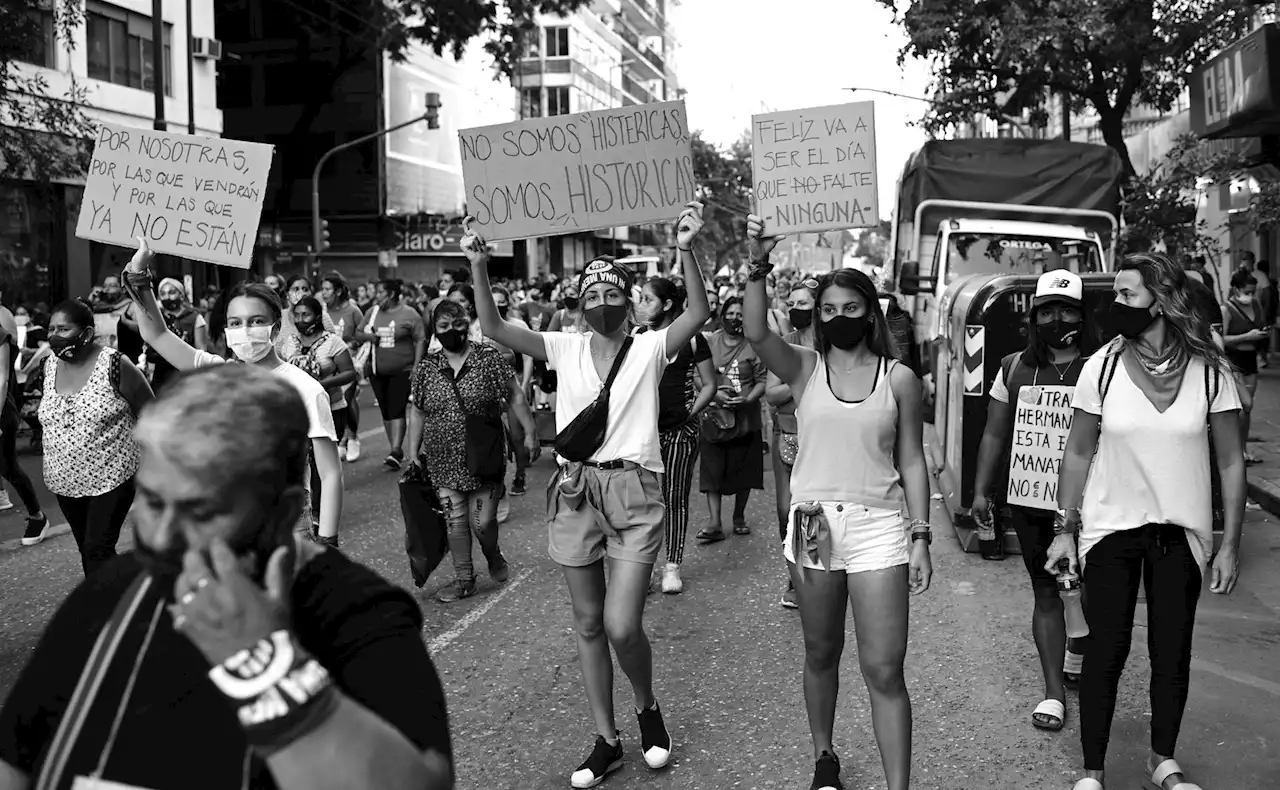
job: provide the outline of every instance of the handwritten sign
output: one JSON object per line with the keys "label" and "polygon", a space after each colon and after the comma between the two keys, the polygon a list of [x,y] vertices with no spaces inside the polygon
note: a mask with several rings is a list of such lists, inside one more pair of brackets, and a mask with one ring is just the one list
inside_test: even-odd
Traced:
{"label": "handwritten sign", "polygon": [[755,115],[752,119],[752,151],[755,212],[763,217],[769,233],[784,234],[877,226],[879,222],[873,102],[858,103]]}
{"label": "handwritten sign", "polygon": [[154,251],[212,263],[248,269],[258,233],[263,198],[273,154],[273,146],[236,140],[203,137],[103,124],[97,136],[76,230],[76,236],[124,247],[135,247],[138,235],[146,238]]}
{"label": "handwritten sign", "polygon": [[1020,389],[1016,405],[1007,497],[1008,504],[1054,511],[1057,507],[1056,492],[1059,472],[1072,422],[1071,400],[1074,387],[1056,386],[1025,386]]}
{"label": "handwritten sign", "polygon": [[685,203],[695,199],[697,186],[693,171],[691,139],[683,100],[533,119],[512,123],[460,130],[459,139],[468,210],[475,218],[475,229],[489,242],[674,220]]}

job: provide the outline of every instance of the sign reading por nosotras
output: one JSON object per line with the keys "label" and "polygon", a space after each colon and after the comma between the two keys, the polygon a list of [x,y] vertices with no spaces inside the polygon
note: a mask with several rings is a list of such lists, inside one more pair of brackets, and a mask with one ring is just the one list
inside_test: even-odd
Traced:
{"label": "sign reading por nosotras", "polygon": [[873,102],[858,103],[755,115],[752,119],[752,148],[755,213],[763,217],[767,232],[774,235],[876,226],[879,222],[877,188]]}
{"label": "sign reading por nosotras", "polygon": [[138,236],[145,237],[155,252],[248,269],[258,233],[263,196],[273,155],[271,145],[102,124],[97,138],[76,229],[77,237],[125,247],[134,247]]}
{"label": "sign reading por nosotras", "polygon": [[459,139],[468,211],[475,219],[474,227],[489,242],[673,220],[685,204],[696,197],[689,129],[683,100],[541,118],[459,131]]}
{"label": "sign reading por nosotras", "polygon": [[1022,386],[1015,408],[1007,500],[1009,504],[1052,511],[1057,509],[1056,493],[1060,467],[1073,418],[1071,402],[1074,386]]}

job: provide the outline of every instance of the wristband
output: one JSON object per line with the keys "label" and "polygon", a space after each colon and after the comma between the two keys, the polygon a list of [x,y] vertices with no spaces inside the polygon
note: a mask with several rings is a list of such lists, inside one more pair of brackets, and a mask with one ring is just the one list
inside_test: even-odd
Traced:
{"label": "wristband", "polygon": [[[1059,509],[1055,515],[1053,530],[1055,536],[1070,534],[1068,535],[1074,535],[1079,531],[1081,524],[1078,508],[1071,508],[1069,509]],[[1074,516],[1068,515],[1074,512]]]}
{"label": "wristband", "polygon": [[756,281],[764,279],[774,269],[774,265],[767,260],[760,261],[751,261],[748,265],[748,281]]}
{"label": "wristband", "polygon": [[685,252],[693,252],[692,248],[685,248],[677,246],[678,251]]}
{"label": "wristband", "polygon": [[209,678],[234,707],[248,743],[264,756],[275,753],[312,731],[332,714],[338,702],[337,691],[326,669],[296,644],[289,632],[280,629],[253,647],[233,655],[209,672]]}

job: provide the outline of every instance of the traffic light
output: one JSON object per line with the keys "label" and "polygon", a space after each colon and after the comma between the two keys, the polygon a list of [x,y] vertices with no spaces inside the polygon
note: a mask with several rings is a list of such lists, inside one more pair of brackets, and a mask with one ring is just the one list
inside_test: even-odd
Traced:
{"label": "traffic light", "polygon": [[426,96],[425,104],[426,108],[426,112],[424,116],[428,125],[428,129],[439,129],[439,110],[442,105],[439,93],[429,92]]}
{"label": "traffic light", "polygon": [[330,249],[330,239],[329,224],[327,219],[321,219],[321,251],[326,251]]}

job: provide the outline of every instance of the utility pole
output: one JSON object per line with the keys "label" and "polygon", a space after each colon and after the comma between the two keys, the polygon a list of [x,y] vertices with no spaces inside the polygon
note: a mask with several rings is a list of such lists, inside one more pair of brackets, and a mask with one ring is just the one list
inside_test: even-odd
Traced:
{"label": "utility pole", "polygon": [[163,4],[162,0],[152,0],[152,39],[153,49],[152,56],[153,78],[154,112],[154,129],[160,131],[167,131],[168,127],[165,117],[165,101],[166,83],[164,67],[164,39]]}
{"label": "utility pole", "polygon": [[1061,114],[1062,122],[1062,139],[1069,142],[1071,138],[1071,110],[1068,96],[1064,93],[1060,93],[1059,96],[1062,110]]}
{"label": "utility pole", "polygon": [[186,54],[188,126],[188,133],[194,136],[197,132],[195,113],[194,80],[193,68],[194,64],[193,48],[194,44],[193,23],[193,0],[186,0],[185,6],[187,39]]}

